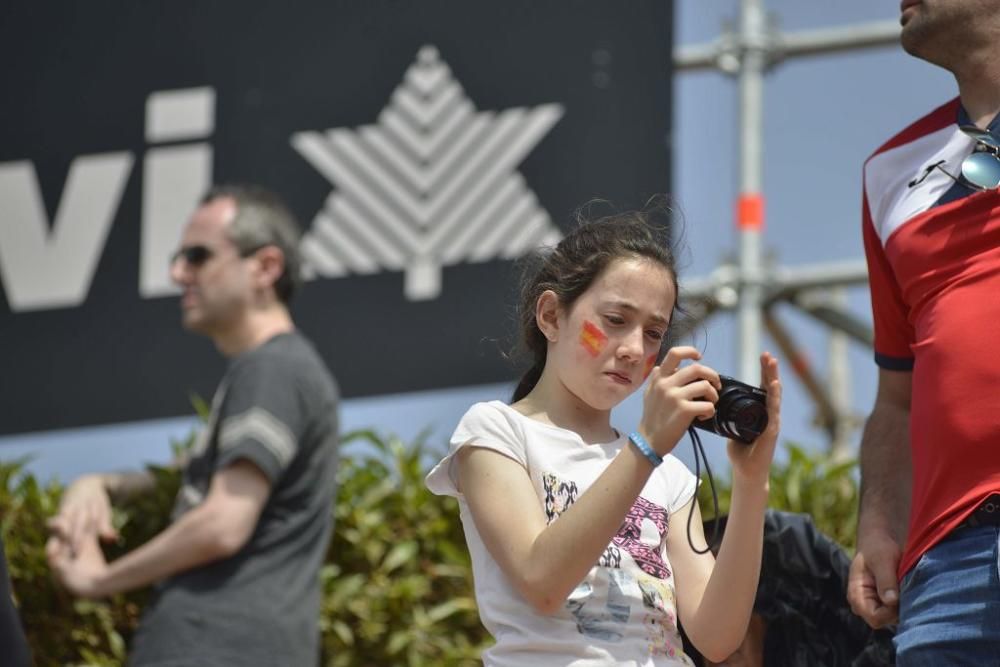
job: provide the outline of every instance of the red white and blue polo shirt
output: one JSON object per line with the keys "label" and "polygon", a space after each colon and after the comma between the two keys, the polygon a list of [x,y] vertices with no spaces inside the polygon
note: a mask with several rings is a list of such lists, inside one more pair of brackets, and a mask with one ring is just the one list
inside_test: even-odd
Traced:
{"label": "red white and blue polo shirt", "polygon": [[957,526],[989,493],[1000,490],[1000,191],[977,192],[949,177],[945,172],[958,176],[962,160],[972,152],[976,143],[957,128],[970,121],[956,98],[907,127],[875,152],[864,165],[863,229],[873,308],[875,361],[884,369],[913,372],[910,432],[913,467],[913,486],[908,538],[898,573],[902,577],[924,553]]}

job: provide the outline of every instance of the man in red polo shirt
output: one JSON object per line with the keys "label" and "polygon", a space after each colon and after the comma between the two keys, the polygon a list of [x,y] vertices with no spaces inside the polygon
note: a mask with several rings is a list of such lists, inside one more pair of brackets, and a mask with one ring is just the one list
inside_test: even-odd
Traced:
{"label": "man in red polo shirt", "polygon": [[996,0],[903,0],[901,7],[902,43],[906,52],[953,72],[961,95],[913,123],[882,146],[865,162],[863,222],[875,327],[875,358],[879,368],[878,394],[861,443],[862,494],[856,553],[847,592],[853,609],[874,628],[897,623],[898,665],[996,664],[1000,640],[1000,589],[997,557],[1000,511],[1000,411],[995,402],[1000,383],[1000,143],[1000,5]]}

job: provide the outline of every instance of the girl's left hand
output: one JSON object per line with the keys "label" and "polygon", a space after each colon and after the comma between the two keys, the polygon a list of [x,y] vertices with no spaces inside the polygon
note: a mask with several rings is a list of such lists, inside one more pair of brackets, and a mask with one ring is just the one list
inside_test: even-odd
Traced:
{"label": "girl's left hand", "polygon": [[777,360],[772,354],[765,352],[760,356],[762,381],[761,386],[767,393],[767,402],[768,424],[763,433],[750,445],[730,440],[727,445],[728,453],[732,465],[734,478],[741,477],[749,481],[758,480],[767,481],[780,427],[780,406],[782,390]]}

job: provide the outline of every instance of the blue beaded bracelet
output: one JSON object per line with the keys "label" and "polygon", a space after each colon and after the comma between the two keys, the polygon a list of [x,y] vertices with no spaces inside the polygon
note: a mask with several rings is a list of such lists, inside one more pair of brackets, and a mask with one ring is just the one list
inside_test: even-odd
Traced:
{"label": "blue beaded bracelet", "polygon": [[657,454],[639,432],[632,432],[629,436],[629,440],[650,462],[655,467],[659,466],[663,461],[662,457]]}

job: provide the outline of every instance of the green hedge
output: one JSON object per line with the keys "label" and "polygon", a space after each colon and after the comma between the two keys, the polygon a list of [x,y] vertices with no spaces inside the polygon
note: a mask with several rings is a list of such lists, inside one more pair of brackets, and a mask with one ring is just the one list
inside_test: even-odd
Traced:
{"label": "green hedge", "polygon": [[[480,664],[478,656],[491,641],[479,622],[473,598],[470,564],[454,499],[433,496],[422,483],[428,464],[437,455],[420,442],[410,445],[363,430],[345,437],[333,538],[321,576],[324,593],[321,617],[323,665],[328,667],[459,666]],[[45,561],[46,519],[56,511],[62,490],[58,483],[41,484],[23,469],[23,462],[0,463],[0,527],[6,547],[16,598],[37,665],[121,665],[148,593],[141,591],[99,602],[76,601],[54,585]],[[819,528],[847,545],[852,545],[857,496],[852,463],[835,464],[791,446],[787,464],[773,470],[772,507],[812,513]],[[174,470],[152,467],[159,482],[156,492],[116,510],[115,520],[123,539],[106,550],[111,558],[149,539],[164,526],[180,479]],[[717,480],[723,512],[728,508],[729,490],[725,480]],[[701,487],[702,508],[706,516],[712,513],[707,483]]]}
{"label": "green hedge", "polygon": [[[422,482],[431,454],[423,444],[408,445],[364,431],[345,436],[339,476],[339,496],[335,511],[335,531],[321,576],[324,593],[321,617],[323,665],[328,667],[443,666],[476,665],[489,639],[478,618],[472,594],[471,568],[454,499],[431,495]],[[149,592],[142,591],[98,602],[76,601],[53,583],[45,560],[46,520],[57,510],[62,488],[58,483],[40,484],[32,475],[23,473],[23,461],[0,464],[0,522],[16,599],[37,666],[76,665],[118,666],[124,663],[126,648]],[[116,509],[115,521],[122,541],[106,550],[111,558],[146,541],[165,526],[179,483],[179,473],[167,468],[150,467],[159,481],[156,492]]]}
{"label": "green hedge", "polygon": [[[857,465],[855,460],[838,461],[823,453],[811,453],[800,446],[791,443],[784,445],[787,455],[784,462],[771,468],[769,508],[811,515],[817,528],[853,553],[859,492],[856,476]],[[727,478],[715,479],[720,514],[727,514],[730,505],[731,491]],[[699,505],[705,519],[711,518],[713,509],[710,485],[702,482],[699,489]]]}

